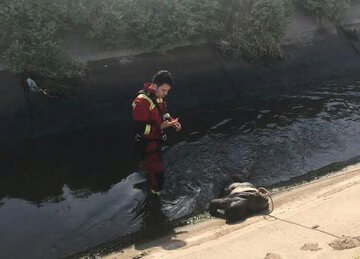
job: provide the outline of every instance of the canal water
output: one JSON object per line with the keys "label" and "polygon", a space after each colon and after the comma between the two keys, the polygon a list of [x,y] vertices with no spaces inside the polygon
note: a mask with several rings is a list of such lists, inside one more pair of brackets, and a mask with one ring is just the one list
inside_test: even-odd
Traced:
{"label": "canal water", "polygon": [[14,146],[0,151],[1,162],[0,167],[0,258],[55,258],[67,256],[113,240],[128,240],[135,235],[156,233],[164,226],[206,210],[211,199],[219,196],[224,186],[234,181],[249,181],[260,186],[269,186],[302,176],[334,163],[346,161],[360,156],[360,81],[352,84],[324,84],[297,90],[282,96],[252,100],[240,105],[191,109],[178,114],[183,124],[182,133],[169,132],[169,141],[164,148],[164,159],[166,167],[166,181],[164,190],[159,199],[155,198],[148,193],[146,178],[138,168],[139,159],[132,146],[130,125],[113,125],[59,135],[21,141]]}

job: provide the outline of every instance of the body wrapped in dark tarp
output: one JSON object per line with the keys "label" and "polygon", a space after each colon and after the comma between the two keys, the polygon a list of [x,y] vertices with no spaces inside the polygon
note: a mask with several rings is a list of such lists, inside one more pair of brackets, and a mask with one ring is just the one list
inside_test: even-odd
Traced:
{"label": "body wrapped in dark tarp", "polygon": [[209,211],[212,216],[224,218],[229,222],[234,222],[243,219],[247,216],[255,213],[268,210],[269,206],[268,197],[266,193],[262,190],[257,189],[255,186],[247,182],[241,183],[234,183],[225,189],[225,195],[224,197],[212,200],[209,206]]}

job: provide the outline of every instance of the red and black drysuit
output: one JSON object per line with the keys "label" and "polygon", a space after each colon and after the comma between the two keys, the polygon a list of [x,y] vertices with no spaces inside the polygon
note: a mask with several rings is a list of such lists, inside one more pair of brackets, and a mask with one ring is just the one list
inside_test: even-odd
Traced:
{"label": "red and black drysuit", "polygon": [[137,150],[139,151],[143,161],[143,165],[148,175],[150,181],[151,189],[157,192],[163,188],[164,182],[164,169],[161,151],[161,147],[163,135],[163,131],[161,128],[161,124],[166,120],[173,120],[168,112],[167,114],[166,102],[161,98],[156,98],[153,90],[149,88],[151,83],[144,83],[144,89],[139,92],[132,104],[132,116],[134,125]]}

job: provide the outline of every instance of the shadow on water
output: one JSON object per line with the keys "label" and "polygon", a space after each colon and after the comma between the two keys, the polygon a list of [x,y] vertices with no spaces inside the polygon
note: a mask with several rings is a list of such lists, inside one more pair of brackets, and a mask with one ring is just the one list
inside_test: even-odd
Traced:
{"label": "shadow on water", "polygon": [[[135,248],[140,251],[145,250],[151,247],[161,246],[163,249],[170,250],[174,250],[182,247],[186,245],[186,242],[176,239],[176,236],[180,233],[173,230],[175,225],[168,216],[164,213],[164,209],[166,202],[163,198],[150,192],[149,186],[145,175],[141,172],[137,172],[132,174],[126,179],[127,185],[133,187],[132,191],[141,195],[132,200],[130,195],[128,198],[133,201],[133,208],[129,214],[132,214],[132,218],[131,222],[126,222],[125,225],[132,224],[137,227],[119,239],[113,240],[111,242],[102,244],[65,258],[95,257],[110,253],[110,252],[119,250],[130,244],[134,244]],[[147,254],[139,252],[138,259]],[[127,212],[122,211],[122,215]],[[150,240],[154,240],[155,241],[147,242]],[[111,225],[114,225],[112,221]]]}
{"label": "shadow on water", "polygon": [[[148,249],[149,247],[160,246],[164,249],[168,250],[172,250],[180,248],[186,245],[186,242],[176,239],[176,235],[177,235],[171,226],[169,219],[163,212],[163,200],[159,197],[155,195],[150,195],[147,199],[147,204],[143,208],[143,212],[139,214],[143,216],[143,224],[141,237],[135,241],[135,248],[140,251]],[[161,240],[157,240],[154,242],[143,242],[144,240],[155,239],[161,236],[165,236]]]}
{"label": "shadow on water", "polygon": [[58,136],[45,137],[21,142],[9,150],[0,151],[2,162],[0,166],[1,175],[0,188],[0,199],[6,197],[23,199],[36,204],[51,200],[56,201],[62,194],[63,185],[66,185],[80,196],[84,197],[92,193],[108,191],[112,186],[133,172],[139,162],[132,147],[130,130],[124,131],[116,127],[110,128],[91,130],[71,133]]}
{"label": "shadow on water", "polygon": [[118,125],[23,141],[10,149],[0,151],[0,228],[5,235],[0,236],[1,250],[0,258],[20,257],[35,258],[56,258],[77,253],[116,239],[118,244],[125,241],[134,242],[138,249],[146,249],[140,238],[152,238],[157,234],[168,233],[168,249],[175,249],[185,245],[176,239],[173,229],[175,222],[207,209],[209,201],[220,194],[224,186],[230,182],[248,180],[257,185],[269,186],[284,182],[302,180],[310,171],[314,176],[318,170],[336,162],[347,161],[360,155],[360,82],[350,85],[322,85],[267,100],[250,101],[239,106],[197,108],[179,113],[184,129],[179,135],[169,131],[170,141],[164,155],[166,170],[165,188],[159,199],[149,195],[145,174],[136,171],[139,161],[132,147],[130,125]]}

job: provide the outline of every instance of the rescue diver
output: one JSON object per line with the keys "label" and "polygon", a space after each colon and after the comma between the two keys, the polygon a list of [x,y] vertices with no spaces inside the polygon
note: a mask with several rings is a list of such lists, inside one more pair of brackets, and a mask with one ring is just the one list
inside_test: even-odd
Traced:
{"label": "rescue diver", "polygon": [[153,77],[151,83],[145,83],[143,90],[139,91],[132,104],[132,117],[135,134],[135,144],[136,148],[140,154],[142,161],[142,166],[146,171],[150,184],[151,191],[155,194],[159,195],[164,185],[164,168],[162,158],[161,148],[167,137],[163,130],[173,127],[177,131],[181,130],[181,125],[178,118],[172,118],[170,114],[168,113],[166,103],[164,99],[166,97],[174,83],[172,76],[167,70],[159,70]]}

